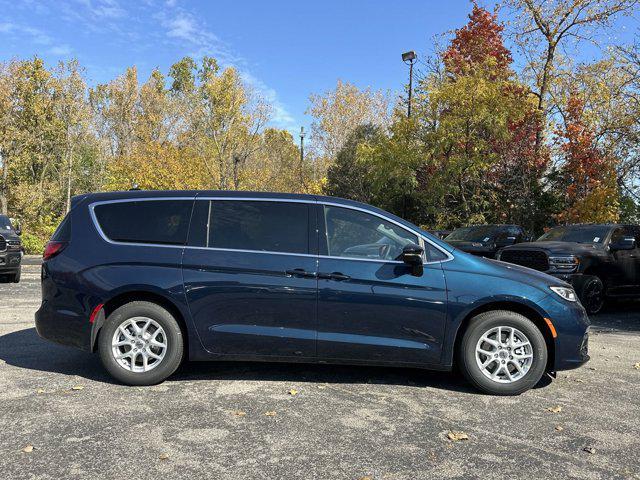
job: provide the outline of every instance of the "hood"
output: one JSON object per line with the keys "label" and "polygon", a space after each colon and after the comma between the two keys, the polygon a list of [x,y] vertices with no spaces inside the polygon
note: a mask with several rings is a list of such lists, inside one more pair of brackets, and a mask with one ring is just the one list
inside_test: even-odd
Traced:
{"label": "hood", "polygon": [[454,267],[462,270],[500,278],[504,278],[529,285],[538,289],[548,294],[548,287],[553,285],[558,286],[570,286],[569,284],[555,277],[539,271],[522,266],[491,259],[476,256],[466,253],[460,253],[455,256],[455,262],[448,262],[443,264],[444,269]]}
{"label": "hood", "polygon": [[534,242],[522,243],[504,248],[503,250],[542,250],[550,254],[587,254],[601,252],[604,247],[600,244],[584,244],[573,242],[551,241],[543,241],[539,242]]}
{"label": "hood", "polygon": [[462,240],[449,240],[446,242],[458,249],[465,251],[489,251],[495,249],[493,242],[474,242]]}
{"label": "hood", "polygon": [[4,240],[20,240],[20,238],[13,230],[9,230],[1,228],[0,229],[0,235],[6,239]]}

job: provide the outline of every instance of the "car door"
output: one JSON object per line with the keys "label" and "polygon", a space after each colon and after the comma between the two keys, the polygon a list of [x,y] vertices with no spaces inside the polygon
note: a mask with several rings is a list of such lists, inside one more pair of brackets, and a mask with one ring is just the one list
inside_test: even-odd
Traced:
{"label": "car door", "polygon": [[[612,294],[625,294],[630,293],[636,283],[637,249],[631,250],[615,250],[609,247],[613,260],[609,274],[609,288]],[[627,227],[618,227],[613,230],[609,243],[610,246],[615,244],[621,240],[628,237],[633,237],[633,235]]]}
{"label": "car door", "polygon": [[196,200],[188,242],[183,261],[183,271],[186,296],[197,331],[206,349],[215,354],[250,357],[255,356],[314,358],[316,353],[317,254],[315,216],[308,215],[314,208],[314,203],[290,201],[244,200],[229,198]]}
{"label": "car door", "polygon": [[[411,267],[398,260],[404,244],[424,242],[417,235],[402,226],[375,213],[340,205],[318,205],[319,226],[318,301],[318,359],[331,359],[347,361],[439,364],[446,317],[446,289],[442,268],[439,262],[425,264],[422,275],[413,277]],[[429,245],[431,255],[446,258],[446,254]]]}

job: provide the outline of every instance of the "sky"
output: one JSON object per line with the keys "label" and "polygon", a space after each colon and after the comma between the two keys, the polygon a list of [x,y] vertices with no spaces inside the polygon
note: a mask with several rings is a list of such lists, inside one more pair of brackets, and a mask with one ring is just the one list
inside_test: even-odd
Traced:
{"label": "sky", "polygon": [[[166,73],[170,65],[187,55],[197,58],[207,55],[216,57],[221,64],[238,68],[245,80],[274,106],[272,125],[295,132],[302,126],[308,127],[311,120],[305,113],[311,93],[322,93],[333,88],[338,79],[351,82],[362,88],[369,87],[398,94],[407,80],[408,68],[401,62],[401,52],[414,49],[422,59],[432,52],[434,37],[464,25],[471,7],[469,0],[381,0],[263,1],[149,0],[0,0],[0,62],[39,55],[51,66],[61,60],[78,59],[84,68],[89,85],[110,81],[132,64],[137,67],[142,82],[155,67]],[[608,40],[615,42],[629,42],[639,31],[638,18],[626,17],[617,23]],[[577,53],[585,58],[597,55],[593,47],[585,46]]]}

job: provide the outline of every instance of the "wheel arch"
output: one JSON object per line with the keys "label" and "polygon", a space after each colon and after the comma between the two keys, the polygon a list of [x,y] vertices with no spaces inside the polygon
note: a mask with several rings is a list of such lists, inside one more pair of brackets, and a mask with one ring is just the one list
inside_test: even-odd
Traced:
{"label": "wheel arch", "polygon": [[555,363],[555,344],[553,332],[545,320],[544,315],[535,308],[524,303],[512,300],[501,300],[497,301],[493,301],[477,306],[467,313],[462,320],[457,330],[454,342],[453,357],[453,363],[455,365],[461,342],[464,335],[470,324],[471,319],[478,315],[489,311],[500,310],[506,310],[520,314],[532,321],[541,332],[545,340],[548,356],[546,370],[548,371],[552,370]]}
{"label": "wheel arch", "polygon": [[186,320],[179,308],[172,300],[165,296],[156,292],[146,290],[137,289],[118,293],[104,303],[100,317],[102,321],[96,322],[97,331],[92,337],[91,351],[96,353],[101,328],[104,320],[114,311],[121,306],[134,301],[145,301],[156,304],[167,310],[177,321],[182,333],[185,348],[184,352],[189,352],[189,332],[187,326]]}

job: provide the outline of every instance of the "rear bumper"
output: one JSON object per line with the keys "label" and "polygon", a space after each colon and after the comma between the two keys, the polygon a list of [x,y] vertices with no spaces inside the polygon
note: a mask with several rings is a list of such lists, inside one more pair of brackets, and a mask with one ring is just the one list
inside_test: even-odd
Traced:
{"label": "rear bumper", "polygon": [[58,310],[48,301],[44,300],[35,315],[35,325],[37,333],[42,338],[60,344],[70,346],[84,350],[91,350],[91,325],[86,317],[65,309]]}

